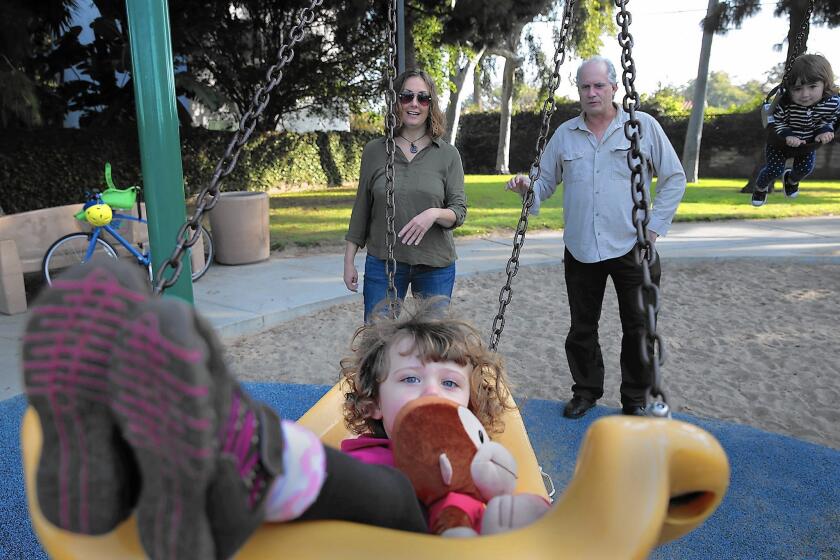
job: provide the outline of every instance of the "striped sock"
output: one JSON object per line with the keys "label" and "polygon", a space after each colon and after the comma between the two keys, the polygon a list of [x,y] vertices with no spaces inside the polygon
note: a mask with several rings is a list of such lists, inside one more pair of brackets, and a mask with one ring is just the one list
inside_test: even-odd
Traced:
{"label": "striped sock", "polygon": [[313,432],[291,421],[283,420],[282,425],[284,443],[283,460],[284,474],[275,479],[266,498],[265,520],[271,522],[283,522],[295,519],[302,515],[317,499],[326,477],[326,459],[324,446]]}

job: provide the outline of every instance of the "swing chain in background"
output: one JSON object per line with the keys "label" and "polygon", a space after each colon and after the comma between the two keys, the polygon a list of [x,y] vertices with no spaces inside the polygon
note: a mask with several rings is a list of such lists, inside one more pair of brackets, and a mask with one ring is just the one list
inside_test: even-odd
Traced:
{"label": "swing chain in background", "polygon": [[[176,238],[176,245],[168,259],[164,261],[155,278],[154,292],[157,296],[176,283],[182,271],[182,258],[186,249],[195,245],[200,237],[200,221],[205,211],[210,211],[218,201],[221,181],[234,170],[241,151],[250,138],[256,127],[259,118],[266,108],[270,100],[270,93],[283,79],[283,69],[294,57],[293,47],[302,40],[305,28],[313,22],[315,17],[314,10],[322,4],[324,0],[311,0],[311,5],[301,11],[297,24],[293,26],[289,34],[289,40],[280,47],[277,54],[277,62],[266,71],[266,83],[257,90],[253,97],[251,106],[241,119],[239,125],[218,164],[210,181],[198,194],[195,211],[180,228]],[[170,276],[166,277],[167,268],[173,269]]]}
{"label": "swing chain in background", "polygon": [[787,62],[782,80],[783,85],[788,76],[794,61],[804,53],[805,47],[804,43],[806,31],[808,31],[810,26],[810,20],[814,6],[814,0],[810,0],[808,8],[799,31],[798,32],[790,58]]}
{"label": "swing chain in background", "polygon": [[814,6],[814,0],[810,0],[807,10],[800,29],[797,34],[790,58],[786,61],[783,75],[779,84],[770,90],[765,98],[765,104],[770,103],[770,101],[777,92],[781,93],[785,89],[785,85],[794,62],[800,56],[804,54],[805,48],[804,44],[806,32],[809,30],[811,17]]}
{"label": "swing chain in background", "polygon": [[394,255],[394,246],[396,241],[395,224],[395,193],[394,180],[395,176],[394,163],[396,145],[394,136],[396,127],[396,93],[394,89],[394,80],[397,75],[395,60],[396,56],[396,44],[397,22],[395,0],[388,0],[388,16],[387,39],[388,46],[386,74],[387,78],[387,88],[385,92],[386,108],[386,136],[385,140],[386,158],[385,174],[386,180],[386,240],[387,252],[386,267],[388,283],[386,294],[390,318],[396,318],[397,312],[397,293],[394,279],[397,265]]}
{"label": "swing chain in background", "polygon": [[641,347],[641,360],[650,377],[650,384],[646,396],[649,415],[670,417],[666,396],[663,391],[660,367],[664,362],[664,344],[656,328],[656,317],[661,305],[659,289],[652,280],[650,270],[657,257],[654,249],[648,238],[647,226],[650,220],[650,197],[645,188],[649,167],[640,146],[642,133],[641,124],[635,112],[641,102],[635,87],[636,68],[632,54],[633,38],[628,29],[633,18],[626,8],[627,0],[614,0],[619,11],[615,17],[619,28],[618,41],[621,48],[622,81],[625,89],[622,105],[623,110],[630,115],[624,126],[625,137],[631,142],[626,161],[631,172],[630,185],[633,203],[632,220],[636,230],[636,244],[633,251],[636,262],[641,268],[642,282],[638,294],[638,305],[645,318],[642,328]]}
{"label": "swing chain in background", "polygon": [[560,81],[560,69],[565,60],[566,52],[566,44],[569,38],[573,24],[573,10],[577,0],[569,0],[565,3],[562,19],[560,36],[554,58],[554,69],[548,83],[548,95],[543,105],[541,126],[536,145],[536,154],[534,162],[529,171],[530,184],[526,193],[523,197],[523,204],[520,217],[514,236],[512,253],[506,267],[507,279],[499,294],[499,309],[494,319],[488,349],[496,352],[505,323],[504,315],[507,307],[511,301],[513,293],[511,283],[519,268],[519,255],[523,246],[527,229],[529,213],[534,201],[534,186],[540,175],[540,164],[548,139],[551,118],[556,107],[555,98],[555,93]]}

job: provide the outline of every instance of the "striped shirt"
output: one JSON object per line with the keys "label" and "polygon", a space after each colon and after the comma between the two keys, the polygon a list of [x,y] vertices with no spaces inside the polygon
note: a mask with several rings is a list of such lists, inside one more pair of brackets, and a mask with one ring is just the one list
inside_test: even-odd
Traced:
{"label": "striped shirt", "polygon": [[790,101],[783,101],[779,103],[773,113],[774,129],[778,136],[783,137],[793,136],[808,142],[814,141],[814,137],[825,132],[832,132],[840,116],[840,96],[834,95],[822,100],[813,105],[808,107],[796,104]]}

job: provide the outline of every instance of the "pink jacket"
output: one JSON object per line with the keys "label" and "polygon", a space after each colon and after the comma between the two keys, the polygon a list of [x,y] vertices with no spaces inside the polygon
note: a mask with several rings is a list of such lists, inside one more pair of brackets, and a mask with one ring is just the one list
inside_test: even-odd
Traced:
{"label": "pink jacket", "polygon": [[355,438],[344,439],[341,443],[340,450],[345,453],[367,464],[384,465],[394,467],[394,461],[391,440],[386,438],[378,438],[370,436],[362,435]]}
{"label": "pink jacket", "polygon": [[[346,439],[341,442],[341,451],[367,464],[386,465],[394,468],[394,461],[391,440],[386,438],[379,438],[363,435],[355,438]],[[480,532],[481,523],[486,504],[470,496],[457,493],[450,493],[428,507],[428,524],[430,529],[434,527],[441,512],[448,506],[454,506],[464,511],[470,519],[474,530]]]}

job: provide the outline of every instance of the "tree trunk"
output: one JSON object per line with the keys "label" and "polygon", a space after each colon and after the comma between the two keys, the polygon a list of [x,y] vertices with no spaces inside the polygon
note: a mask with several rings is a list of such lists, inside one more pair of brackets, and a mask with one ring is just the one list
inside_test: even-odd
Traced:
{"label": "tree trunk", "polygon": [[500,105],[500,115],[499,136],[495,169],[498,173],[503,174],[509,173],[509,162],[510,134],[512,114],[512,99],[516,67],[524,61],[516,55],[524,24],[516,23],[509,35],[504,48],[488,49],[488,52],[505,57]]}
{"label": "tree trunk", "polygon": [[509,173],[509,164],[510,132],[512,115],[512,104],[514,73],[516,65],[516,61],[510,58],[505,58],[500,108],[499,140],[498,140],[495,170],[501,174],[505,174]]}
{"label": "tree trunk", "polygon": [[467,52],[467,59],[465,65],[458,69],[452,81],[456,88],[450,91],[449,105],[447,106],[446,119],[448,126],[448,134],[446,139],[448,143],[454,146],[456,139],[461,111],[461,105],[464,95],[464,85],[468,76],[473,75],[476,65],[478,61],[484,53],[485,47],[482,47],[480,51],[473,53]]}
{"label": "tree trunk", "polygon": [[415,45],[413,34],[414,11],[409,8],[409,4],[407,1],[406,5],[404,26],[405,28],[405,40],[404,44],[405,50],[405,70],[411,70],[417,68]]}
{"label": "tree trunk", "polygon": [[[701,47],[700,57],[695,85],[692,109],[686,133],[682,159],[682,163],[686,176],[687,182],[697,182],[698,178],[699,160],[708,79],[709,63],[714,32],[709,29],[704,29]],[[709,0],[707,11],[707,18],[712,17],[719,0]]]}
{"label": "tree trunk", "polygon": [[481,65],[482,59],[479,59],[474,70],[472,78],[473,80],[473,102],[479,112],[483,111],[482,96],[482,87],[481,83],[482,71]]}

